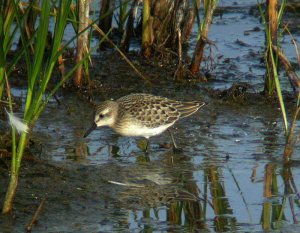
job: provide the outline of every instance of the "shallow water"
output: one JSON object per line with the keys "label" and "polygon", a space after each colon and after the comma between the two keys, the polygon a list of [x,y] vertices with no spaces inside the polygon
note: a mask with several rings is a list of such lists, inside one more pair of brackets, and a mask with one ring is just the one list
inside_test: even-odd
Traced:
{"label": "shallow water", "polygon": [[[289,166],[283,166],[282,161],[285,139],[280,112],[277,105],[257,104],[236,104],[210,99],[210,103],[194,115],[179,122],[175,125],[174,136],[184,152],[174,154],[171,149],[163,148],[163,144],[171,141],[167,133],[151,139],[151,148],[148,158],[142,151],[143,140],[118,136],[110,128],[103,128],[95,131],[86,139],[81,138],[84,132],[89,126],[92,118],[93,106],[86,101],[71,94],[64,94],[61,98],[62,105],[58,106],[55,101],[51,102],[36,125],[33,134],[33,144],[30,149],[38,159],[33,162],[25,159],[22,169],[13,216],[0,216],[0,228],[2,232],[19,232],[24,230],[41,201],[47,194],[45,207],[38,219],[38,224],[33,227],[33,232],[190,232],[198,231],[217,232],[260,232],[264,230],[271,230],[283,232],[299,232],[300,207],[298,186],[300,177],[299,146],[295,148],[293,160]],[[259,61],[264,39],[263,31],[253,32],[246,36],[243,31],[252,29],[260,23],[256,18],[248,14],[250,1],[244,1],[236,10],[224,14],[222,19],[216,18],[211,31],[211,37],[218,45],[217,53],[224,55],[214,71],[215,79],[206,85],[216,89],[229,87],[233,82],[247,82],[254,86],[254,91],[261,90],[264,70]],[[8,178],[6,166],[0,166],[0,186],[6,188]],[[201,100],[209,98],[198,93],[193,89],[187,92]],[[181,100],[190,98],[186,93],[176,93],[172,97]],[[119,92],[110,92],[110,97],[117,97],[123,94]],[[159,94],[168,96],[168,90],[156,90]],[[1,204],[4,197],[5,189],[0,189]],[[22,91],[16,90],[15,94],[23,95]],[[242,41],[247,45],[242,45],[236,40]],[[220,1],[224,5],[230,1]],[[98,96],[99,101],[104,99]],[[229,63],[225,62],[229,57]]]}
{"label": "shallow water", "polygon": [[[51,103],[43,115],[35,130],[33,139],[41,141],[41,145],[33,145],[31,150],[41,151],[42,159],[47,154],[48,161],[32,165],[25,165],[15,205],[17,218],[0,222],[5,232],[23,229],[43,197],[48,192],[47,202],[39,219],[39,224],[34,227],[34,232],[102,232],[127,231],[134,232],[145,231],[158,232],[191,231],[202,229],[209,231],[261,231],[265,223],[271,228],[289,232],[298,232],[300,228],[295,222],[299,217],[299,195],[292,184],[292,178],[297,188],[300,177],[299,162],[295,161],[288,167],[282,166],[282,155],[284,144],[280,112],[272,106],[263,106],[259,109],[252,105],[238,106],[216,103],[211,103],[189,118],[181,121],[176,125],[175,136],[178,143],[183,149],[182,153],[174,154],[171,149],[160,148],[160,144],[171,142],[167,133],[151,139],[151,150],[148,158],[138,146],[140,139],[121,137],[108,128],[96,130],[86,139],[82,139],[82,134],[89,125],[89,119],[92,107],[72,96],[66,95],[63,102],[65,106],[57,107],[56,103]],[[295,148],[294,159],[299,160],[299,148]],[[283,221],[277,221],[281,207]],[[267,189],[267,184],[272,185],[272,189]],[[267,197],[266,190],[272,193]],[[262,223],[263,212],[266,217]]]}

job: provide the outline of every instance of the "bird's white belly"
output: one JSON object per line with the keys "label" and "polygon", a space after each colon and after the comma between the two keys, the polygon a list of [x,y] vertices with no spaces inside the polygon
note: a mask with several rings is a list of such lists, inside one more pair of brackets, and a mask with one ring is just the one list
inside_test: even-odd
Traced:
{"label": "bird's white belly", "polygon": [[173,123],[165,125],[164,125],[154,128],[150,128],[143,126],[132,124],[131,125],[126,127],[127,128],[122,128],[122,130],[119,130],[118,134],[119,133],[124,136],[141,136],[147,138],[148,138],[152,136],[158,135],[160,134],[170,127]]}

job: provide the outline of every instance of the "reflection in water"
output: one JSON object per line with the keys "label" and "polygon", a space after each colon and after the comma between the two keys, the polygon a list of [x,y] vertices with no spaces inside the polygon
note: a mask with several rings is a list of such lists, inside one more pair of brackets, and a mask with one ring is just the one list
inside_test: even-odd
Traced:
{"label": "reflection in water", "polygon": [[[195,169],[190,156],[180,155],[169,152],[162,155],[161,161],[151,160],[151,158],[141,155],[137,157],[137,163],[130,168],[130,173],[122,174],[122,184],[125,187],[119,196],[123,208],[130,210],[134,210],[136,218],[128,220],[132,227],[134,222],[139,223],[138,228],[148,232],[154,232],[162,228],[171,232],[176,228],[184,229],[189,232],[193,232],[202,229],[208,229],[213,226],[215,231],[219,232],[230,231],[238,231],[243,225],[237,222],[239,217],[233,212],[242,203],[230,202],[227,195],[232,196],[232,190],[227,194],[225,187],[228,182],[234,182],[238,188],[243,187],[239,181],[239,177],[234,177],[231,173],[231,179],[224,180],[223,174],[226,168],[209,165],[203,168],[203,176],[202,191],[198,185],[199,177],[195,178],[194,173]],[[293,198],[293,194],[297,193],[290,167],[284,166],[281,171],[275,164],[270,163],[265,166],[263,196],[261,220],[263,230],[277,229],[282,227],[283,222],[292,220],[297,224],[297,212],[299,212],[299,205],[294,205],[299,203],[299,196]],[[246,191],[244,202],[248,211],[253,211],[249,205],[252,201],[247,200],[247,193]],[[282,177],[284,186],[279,185],[278,178]],[[292,216],[286,215],[288,205]],[[249,182],[251,182],[251,173],[249,173]],[[280,201],[278,197],[284,193]],[[239,190],[243,197],[242,190]],[[257,198],[261,198],[257,193]],[[283,190],[279,190],[282,186]],[[251,214],[255,216],[255,212]]]}
{"label": "reflection in water", "polygon": [[219,174],[219,170],[216,166],[211,166],[206,169],[206,176],[209,182],[210,192],[214,209],[215,216],[214,221],[215,226],[215,230],[219,232],[221,231],[232,230],[230,231],[236,230],[235,225],[236,219],[232,216],[233,212],[227,199],[226,197],[225,186],[224,188],[223,182],[220,178]]}
{"label": "reflection in water", "polygon": [[[276,229],[280,228],[284,222],[289,221],[289,218],[286,214],[288,208],[292,215],[292,219],[294,224],[299,223],[296,216],[294,202],[299,204],[299,196],[295,196],[294,199],[292,194],[297,194],[297,188],[293,180],[292,171],[290,165],[283,165],[281,172],[281,176],[283,180],[283,190],[280,190],[278,183],[277,165],[270,163],[265,166],[264,187],[264,194],[265,200],[263,203],[262,216],[261,220],[262,224],[262,228],[265,230]],[[280,195],[281,192],[284,195]]]}
{"label": "reflection in water", "polygon": [[261,132],[261,133],[263,136],[263,142],[264,148],[265,146],[264,153],[267,155],[272,155],[278,150],[279,144],[279,133],[281,130],[280,128],[283,126],[279,126],[279,129],[278,129],[276,116],[271,114],[270,114],[267,121],[265,120],[261,120],[263,125]]}
{"label": "reflection in water", "polygon": [[[124,187],[123,191],[119,194],[118,198],[123,209],[136,210],[135,219],[128,219],[132,226],[133,222],[137,222],[144,232],[151,232],[160,228],[155,224],[164,222],[163,228],[171,231],[176,226],[186,230],[192,232],[202,229],[208,229],[209,225],[213,224],[216,231],[236,231],[236,220],[234,216],[228,200],[223,182],[219,174],[220,168],[213,166],[207,167],[204,172],[203,183],[205,190],[201,191],[194,176],[194,166],[190,157],[183,154],[175,154],[168,152],[163,154],[162,163],[158,161],[152,161],[147,157],[141,155],[137,157],[137,163],[129,168],[126,172],[119,176],[117,181],[108,181],[114,185],[120,185]],[[209,215],[213,210],[214,216]]]}
{"label": "reflection in water", "polygon": [[[105,217],[99,229],[155,232],[160,231],[184,231],[189,232],[205,230],[211,230],[219,232],[230,231],[252,231],[281,229],[286,225],[297,224],[300,210],[298,193],[296,185],[300,177],[299,165],[293,161],[291,167],[276,163],[276,157],[282,158],[281,152],[283,149],[278,142],[283,140],[284,136],[279,127],[271,122],[279,122],[275,114],[267,108],[263,112],[252,107],[221,106],[217,104],[212,104],[200,114],[178,125],[176,132],[184,150],[182,154],[174,154],[171,150],[158,147],[162,143],[169,140],[165,134],[153,139],[148,157],[141,151],[139,140],[134,138],[120,137],[110,130],[105,128],[94,132],[88,140],[81,140],[79,126],[88,111],[83,111],[81,116],[74,116],[70,119],[56,120],[52,136],[45,139],[49,145],[46,151],[56,160],[64,159],[74,165],[86,165],[82,170],[92,169],[88,176],[99,173],[95,183],[100,186],[93,186],[90,181],[83,180],[91,190],[85,190],[86,194],[97,192],[99,199],[110,204],[97,206],[101,211],[94,214]],[[59,117],[66,114],[64,109],[49,109],[49,115]],[[69,185],[75,183],[84,178],[81,171],[71,179],[67,179]],[[110,224],[110,228],[104,228],[103,223]],[[79,214],[72,209],[72,214]],[[90,204],[83,202],[84,207]],[[87,127],[81,126],[83,131]]]}

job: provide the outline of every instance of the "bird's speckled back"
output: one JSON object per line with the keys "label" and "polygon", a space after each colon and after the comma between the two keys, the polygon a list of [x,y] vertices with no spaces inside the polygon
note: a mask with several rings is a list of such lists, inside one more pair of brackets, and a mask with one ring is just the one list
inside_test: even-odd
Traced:
{"label": "bird's speckled back", "polygon": [[123,118],[124,122],[128,120],[132,121],[134,119],[144,126],[153,128],[174,123],[180,118],[186,117],[196,112],[204,104],[200,102],[181,102],[168,99],[163,97],[150,95],[151,94],[130,94],[132,95],[125,96],[121,98],[116,101],[119,105],[119,118],[121,122]]}

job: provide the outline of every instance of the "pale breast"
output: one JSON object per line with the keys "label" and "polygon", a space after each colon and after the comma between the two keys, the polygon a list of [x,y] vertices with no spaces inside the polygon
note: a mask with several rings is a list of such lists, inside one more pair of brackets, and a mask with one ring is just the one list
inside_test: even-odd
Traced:
{"label": "pale breast", "polygon": [[158,127],[152,128],[147,127],[135,124],[131,124],[125,125],[127,126],[113,128],[116,132],[123,136],[138,136],[148,138],[157,135],[161,134],[163,132],[175,123],[169,123],[171,124],[162,125]]}

